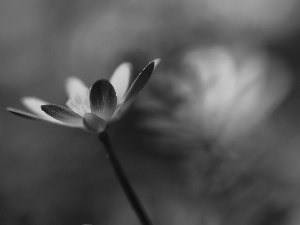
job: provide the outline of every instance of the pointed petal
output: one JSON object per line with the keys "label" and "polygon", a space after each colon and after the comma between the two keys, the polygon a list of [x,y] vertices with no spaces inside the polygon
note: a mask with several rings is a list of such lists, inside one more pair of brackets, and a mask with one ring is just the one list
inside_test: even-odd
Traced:
{"label": "pointed petal", "polygon": [[78,97],[82,99],[88,99],[88,95],[89,91],[88,87],[78,78],[74,77],[68,77],[66,81],[66,91],[69,98],[74,98]]}
{"label": "pointed petal", "polygon": [[49,104],[49,103],[45,101],[35,97],[25,97],[21,98],[21,100],[22,104],[23,103],[25,107],[33,113],[42,116],[47,116],[41,109],[41,105]]}
{"label": "pointed petal", "polygon": [[106,128],[107,125],[105,121],[99,117],[94,114],[90,113],[86,113],[83,118],[83,123],[87,130],[91,131],[89,132],[99,133],[103,132]]}
{"label": "pointed petal", "polygon": [[49,104],[49,103],[45,101],[35,97],[24,97],[20,99],[22,100],[21,101],[25,107],[33,113],[44,118],[44,119],[52,122],[56,123],[59,122],[41,110],[41,106]]}
{"label": "pointed petal", "polygon": [[57,105],[52,105],[48,104],[50,105],[42,105],[41,108],[44,112],[55,119],[64,123],[70,126],[75,127],[83,127],[83,118],[78,114],[65,107]]}
{"label": "pointed petal", "polygon": [[160,62],[160,59],[156,59],[156,60],[151,61],[143,70],[138,76],[135,80],[131,86],[129,90],[126,94],[124,100],[124,107],[132,103],[132,102],[137,96],[144,87],[145,86],[154,70],[155,69],[157,68]]}
{"label": "pointed petal", "polygon": [[41,116],[37,115],[30,113],[29,113],[25,111],[10,107],[7,107],[6,110],[15,115],[28,119],[34,119],[38,120],[45,119]]}
{"label": "pointed petal", "polygon": [[106,121],[108,121],[114,112],[116,108],[117,100],[116,93],[114,89],[114,88],[110,82],[104,79],[102,79],[97,81],[92,85],[90,93],[90,104],[91,112],[95,114]]}
{"label": "pointed petal", "polygon": [[130,63],[124,62],[126,63],[123,63],[116,68],[110,80],[110,82],[113,86],[115,89],[117,97],[117,104],[120,104],[122,101],[128,88],[131,74],[132,66]]}
{"label": "pointed petal", "polygon": [[9,107],[5,109],[13,114],[23,118],[37,120],[42,120],[48,122],[54,123],[57,124],[64,125],[63,123],[57,120],[56,120],[49,116],[48,117],[37,115],[30,113],[29,113],[25,111],[10,107]]}

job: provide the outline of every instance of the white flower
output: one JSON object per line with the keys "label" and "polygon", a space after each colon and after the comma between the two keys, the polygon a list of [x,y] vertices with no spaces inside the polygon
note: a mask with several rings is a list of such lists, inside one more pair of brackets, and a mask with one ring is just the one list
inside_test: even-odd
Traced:
{"label": "white flower", "polygon": [[110,81],[103,79],[97,80],[89,90],[80,79],[73,77],[67,79],[66,88],[69,99],[66,103],[67,107],[51,104],[34,97],[25,97],[20,101],[32,112],[30,113],[14,108],[7,108],[8,111],[19,116],[31,119],[36,119],[54,123],[65,126],[87,129],[92,132],[99,133],[105,130],[107,124],[117,119],[134,100],[147,83],[151,75],[160,63],[160,59],[156,59],[149,63],[138,76],[129,88],[129,82],[131,74],[131,64],[127,63],[121,64],[114,72],[110,80]]}

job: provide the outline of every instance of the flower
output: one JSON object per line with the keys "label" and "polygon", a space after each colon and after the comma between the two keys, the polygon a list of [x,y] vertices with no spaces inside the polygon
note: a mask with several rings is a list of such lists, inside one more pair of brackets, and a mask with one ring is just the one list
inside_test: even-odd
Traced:
{"label": "flower", "polygon": [[7,110],[14,114],[25,118],[41,120],[65,126],[77,128],[82,128],[92,132],[99,133],[103,132],[106,128],[107,124],[119,118],[125,110],[134,100],[147,83],[151,75],[160,63],[160,59],[155,59],[148,64],[138,76],[129,88],[129,82],[131,74],[131,64],[127,63],[124,63],[117,67],[109,81],[105,79],[99,79],[93,84],[89,90],[80,79],[73,77],[68,78],[66,84],[66,88],[69,99],[66,103],[67,107],[51,104],[34,97],[25,97],[20,101],[33,113],[29,113],[15,108],[8,107]]}

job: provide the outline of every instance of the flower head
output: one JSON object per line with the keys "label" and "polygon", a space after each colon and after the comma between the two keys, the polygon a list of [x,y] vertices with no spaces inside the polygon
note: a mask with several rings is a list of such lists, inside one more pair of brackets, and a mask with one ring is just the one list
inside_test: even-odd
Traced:
{"label": "flower head", "polygon": [[129,82],[131,74],[131,64],[127,63],[121,64],[114,72],[110,80],[110,81],[103,79],[98,80],[88,89],[84,83],[80,79],[73,77],[67,79],[66,88],[69,99],[66,103],[67,107],[51,104],[34,97],[25,97],[20,101],[32,112],[30,113],[14,108],[7,108],[8,111],[14,114],[25,118],[41,120],[71,127],[87,129],[92,132],[99,133],[106,129],[107,124],[119,118],[125,110],[134,100],[147,83],[151,75],[160,63],[160,59],[156,59],[149,63],[138,76],[129,88]]}

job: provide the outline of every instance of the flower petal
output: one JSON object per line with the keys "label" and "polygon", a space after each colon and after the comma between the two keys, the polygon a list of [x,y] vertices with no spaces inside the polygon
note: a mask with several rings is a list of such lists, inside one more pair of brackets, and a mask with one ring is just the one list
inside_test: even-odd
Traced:
{"label": "flower petal", "polygon": [[9,107],[5,109],[13,114],[23,118],[30,119],[38,120],[42,120],[48,122],[54,123],[62,125],[64,125],[63,123],[57,120],[56,120],[49,116],[49,118],[44,116],[32,114],[25,111],[10,107]]}
{"label": "flower petal", "polygon": [[35,119],[39,120],[44,118],[41,116],[30,113],[29,113],[25,111],[10,107],[7,107],[6,110],[15,115],[28,119]]}
{"label": "flower petal", "polygon": [[82,99],[88,99],[89,90],[87,86],[78,78],[74,77],[68,77],[66,81],[66,88],[67,94],[69,98],[74,98],[79,97]]}
{"label": "flower petal", "polygon": [[130,63],[124,62],[126,63],[123,63],[116,68],[110,80],[110,82],[113,86],[115,89],[117,97],[117,104],[120,104],[122,101],[128,88],[131,74],[132,66]]}
{"label": "flower petal", "polygon": [[50,105],[42,105],[41,108],[44,112],[55,119],[64,123],[70,126],[75,127],[83,127],[83,118],[78,114],[74,112],[69,109],[62,106],[56,105],[52,105],[48,104]]}
{"label": "flower petal", "polygon": [[40,109],[41,105],[49,104],[49,103],[45,101],[35,97],[25,97],[21,98],[21,101],[27,109],[34,113],[38,115],[44,116],[46,114]]}
{"label": "flower petal", "polygon": [[83,101],[79,98],[75,98],[71,99],[67,99],[69,100],[66,102],[67,107],[78,114],[82,116],[87,112],[90,112],[90,105],[89,100],[88,98]]}
{"label": "flower petal", "polygon": [[150,77],[153,72],[158,66],[160,62],[160,59],[156,59],[156,60],[151,61],[143,70],[138,76],[135,80],[126,94],[124,100],[124,105],[125,109],[129,104],[133,103],[132,102],[137,96],[144,87],[148,81]]}
{"label": "flower petal", "polygon": [[22,100],[21,101],[25,107],[33,113],[38,115],[42,117],[46,120],[53,121],[51,122],[56,122],[58,121],[51,117],[41,110],[41,106],[49,104],[49,103],[45,101],[35,97],[24,97],[20,99]]}
{"label": "flower petal", "polygon": [[73,111],[77,113],[82,116],[87,112],[90,112],[89,95],[89,90],[83,82],[79,79],[75,77],[69,77],[66,81],[66,90],[69,97],[68,101],[66,103],[67,106]]}
{"label": "flower petal", "polygon": [[95,133],[99,133],[103,132],[106,128],[107,125],[105,121],[96,115],[91,113],[86,113],[83,118],[83,123],[87,130],[88,130]]}
{"label": "flower petal", "polygon": [[91,112],[95,114],[106,121],[108,121],[114,112],[116,108],[117,100],[116,93],[113,86],[112,85],[108,80],[102,79],[97,81],[92,85],[90,92],[90,104]]}

